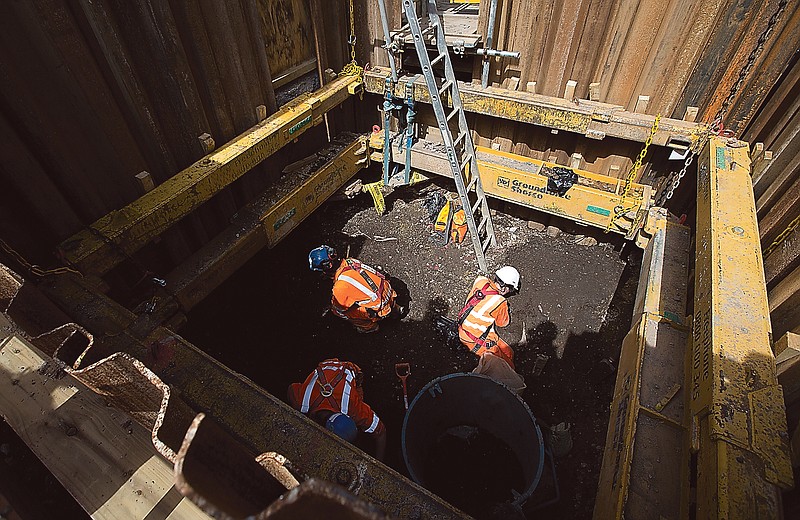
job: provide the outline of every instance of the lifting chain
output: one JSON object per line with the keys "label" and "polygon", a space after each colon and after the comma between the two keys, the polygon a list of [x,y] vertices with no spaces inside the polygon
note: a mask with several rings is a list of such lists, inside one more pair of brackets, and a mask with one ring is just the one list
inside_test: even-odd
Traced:
{"label": "lifting chain", "polygon": [[763,258],[766,258],[768,256],[783,243],[790,233],[796,229],[800,224],[800,215],[798,215],[787,227],[784,231],[779,234],[776,238],[770,245],[763,253]]}
{"label": "lifting chain", "polygon": [[631,169],[625,183],[622,195],[623,200],[627,198],[634,179],[638,171],[641,167],[650,145],[658,129],[661,116],[659,113],[655,118],[648,137],[645,142],[644,146]]}
{"label": "lifting chain", "polygon": [[656,206],[660,206],[673,197],[674,192],[679,186],[682,179],[686,174],[689,167],[692,163],[696,155],[697,155],[693,149],[687,149],[687,155],[682,168],[678,173],[670,177],[665,184],[659,197],[656,202]]}
{"label": "lifting chain", "polygon": [[4,240],[0,239],[0,249],[4,251],[14,259],[20,265],[33,275],[40,278],[45,276],[72,273],[83,277],[82,273],[70,267],[59,267],[51,269],[45,269],[35,264],[28,262],[24,257],[5,242]]}
{"label": "lifting chain", "polygon": [[343,67],[341,74],[347,76],[353,76],[357,77],[363,81],[363,76],[364,68],[358,65],[356,58],[356,52],[355,48],[356,42],[356,37],[354,27],[354,0],[349,0],[349,10],[350,32],[348,43],[350,47],[351,61]]}
{"label": "lifting chain", "polygon": [[661,115],[657,114],[655,118],[649,134],[644,145],[626,178],[622,194],[622,203],[614,208],[614,215],[610,220],[606,228],[606,233],[610,230],[617,220],[632,210],[636,208],[640,201],[637,201],[629,207],[625,207],[634,179],[638,171],[641,167],[646,156],[649,147],[658,129]]}

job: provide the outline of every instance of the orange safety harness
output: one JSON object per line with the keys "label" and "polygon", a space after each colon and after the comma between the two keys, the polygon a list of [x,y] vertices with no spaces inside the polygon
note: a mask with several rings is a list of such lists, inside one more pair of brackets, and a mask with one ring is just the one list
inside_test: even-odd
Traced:
{"label": "orange safety harness", "polygon": [[471,340],[475,342],[475,346],[470,350],[476,354],[481,348],[486,346],[487,341],[486,339],[492,327],[487,327],[483,334],[479,337],[472,334],[461,326],[469,314],[479,302],[483,300],[488,295],[498,295],[499,292],[490,288],[490,284],[487,282],[482,289],[477,289],[471,296],[464,307],[459,313],[458,318],[458,326]]}
{"label": "orange safety harness", "polygon": [[[370,288],[381,300],[377,310],[372,311],[379,313],[388,302],[390,298],[390,294],[386,289],[387,282],[384,274],[356,260],[349,258],[345,260],[346,266],[343,270],[342,273],[352,270],[358,273],[364,281],[368,284]],[[374,281],[364,271],[367,270],[380,278],[380,286],[376,285]]]}
{"label": "orange safety harness", "polygon": [[323,401],[327,400],[332,409],[341,409],[341,403],[337,403],[333,396],[333,392],[345,375],[345,369],[343,366],[329,382],[327,380],[321,367],[317,367],[316,371],[317,375],[317,383],[320,388],[320,393],[314,401],[309,407],[309,410],[316,410]]}

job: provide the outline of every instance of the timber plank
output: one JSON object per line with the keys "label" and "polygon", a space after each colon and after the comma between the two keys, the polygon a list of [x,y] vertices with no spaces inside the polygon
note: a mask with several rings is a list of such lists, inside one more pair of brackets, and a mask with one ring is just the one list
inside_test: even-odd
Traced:
{"label": "timber plank", "polygon": [[759,216],[759,230],[762,242],[764,248],[768,247],[772,241],[783,231],[800,212],[800,176],[794,180],[791,186],[783,193],[781,198],[762,216]]}
{"label": "timber plank", "polygon": [[800,264],[800,227],[793,230],[784,240],[782,244],[775,249],[770,255],[766,257],[764,262],[765,278],[768,287],[772,287],[779,282],[796,267]]}
{"label": "timber plank", "polygon": [[800,267],[797,267],[783,280],[773,289],[769,293],[769,305],[773,336],[778,338],[788,331],[793,330],[800,325]]}
{"label": "timber plank", "polygon": [[68,375],[52,377],[38,369],[46,363],[46,357],[16,335],[0,341],[0,412],[17,433],[94,519],[144,518],[152,512],[162,518],[208,518],[196,505],[180,495],[174,487],[171,465],[158,455],[150,440],[150,433],[122,412],[106,405],[104,400]]}

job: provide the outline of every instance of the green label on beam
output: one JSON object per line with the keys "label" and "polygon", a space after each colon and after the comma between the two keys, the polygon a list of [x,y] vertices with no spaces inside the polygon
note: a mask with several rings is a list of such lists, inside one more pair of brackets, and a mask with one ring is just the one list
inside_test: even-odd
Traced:
{"label": "green label on beam", "polygon": [[273,225],[273,230],[277,231],[277,230],[287,222],[294,216],[297,208],[293,207],[284,215],[277,220]]}
{"label": "green label on beam", "polygon": [[604,216],[609,216],[610,214],[610,210],[603,208],[595,206],[590,205],[586,207],[589,212],[590,212]]}
{"label": "green label on beam", "polygon": [[725,152],[725,147],[716,147],[716,158],[717,168],[723,170],[721,169],[726,169]]}
{"label": "green label on beam", "polygon": [[291,135],[298,131],[301,128],[311,122],[312,118],[311,114],[288,129],[288,134]]}

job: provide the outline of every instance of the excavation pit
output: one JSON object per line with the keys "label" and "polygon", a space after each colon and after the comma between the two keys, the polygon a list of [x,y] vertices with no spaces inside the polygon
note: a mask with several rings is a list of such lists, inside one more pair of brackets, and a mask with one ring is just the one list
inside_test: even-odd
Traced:
{"label": "excavation pit", "polygon": [[[393,368],[398,361],[412,364],[407,393],[413,397],[425,383],[448,373],[472,371],[479,359],[465,349],[447,347],[436,333],[431,320],[439,313],[455,318],[478,271],[470,242],[442,247],[432,239],[433,228],[423,202],[432,191],[454,191],[452,184],[441,180],[398,190],[387,199],[387,213],[379,217],[365,194],[351,201],[329,201],[272,250],[263,250],[192,311],[182,335],[234,370],[243,374],[274,395],[284,398],[288,384],[302,381],[321,360],[333,357],[357,363],[365,372],[365,399],[388,425],[387,465],[408,476],[401,452],[401,429],[405,414],[401,386]],[[562,497],[570,497],[535,513],[559,517],[590,518],[594,502],[615,378],[601,361],[610,357],[615,364],[624,335],[629,330],[641,255],[635,247],[622,247],[619,237],[598,233],[599,245],[581,245],[583,236],[592,233],[585,227],[555,236],[514,215],[516,207],[498,205],[494,220],[501,247],[489,251],[490,269],[511,263],[522,273],[522,292],[510,299],[512,323],[506,330],[508,341],[517,341],[525,328],[528,344],[514,353],[517,369],[525,378],[527,388],[521,396],[541,422],[544,435],[549,425],[570,422],[574,448],[556,463]],[[390,275],[401,300],[410,300],[410,312],[402,321],[384,320],[378,334],[358,334],[348,323],[330,315],[321,317],[330,300],[331,282],[308,270],[308,251],[325,243],[370,265],[381,265]],[[552,484],[526,501],[526,510],[553,498]],[[548,357],[539,376],[534,376],[536,362]]]}

